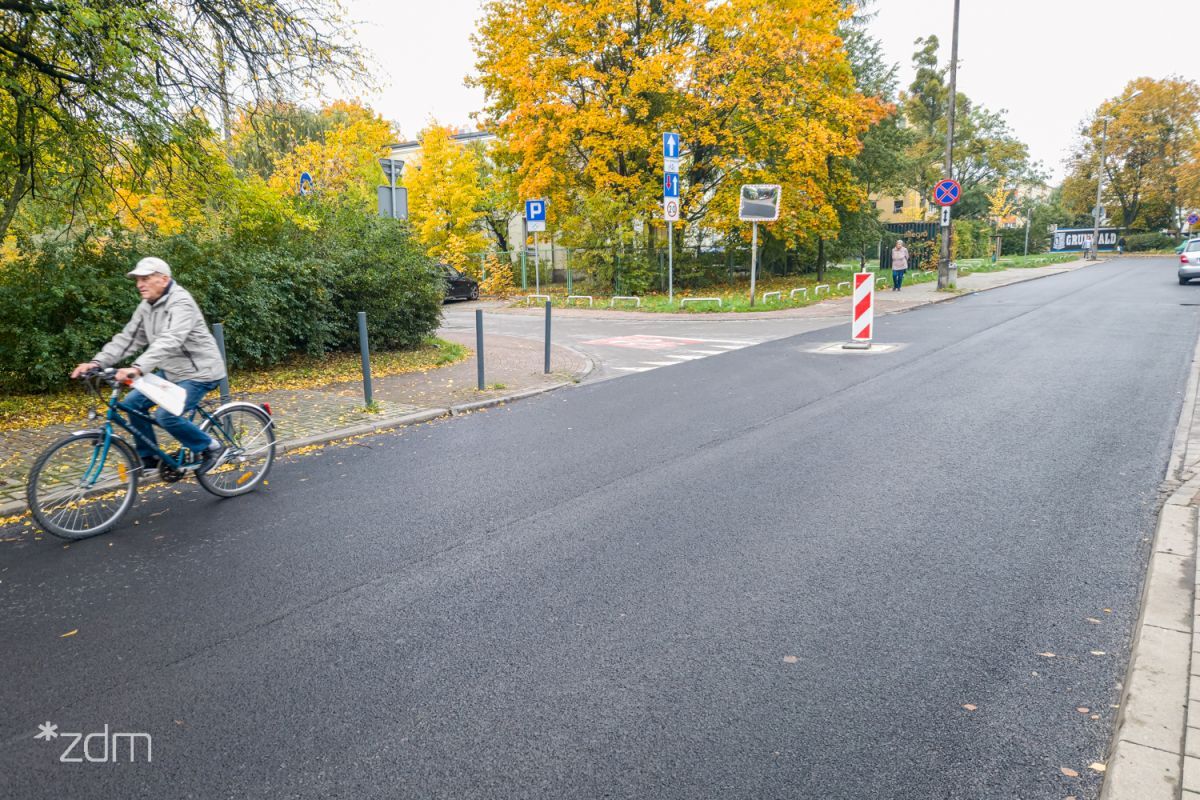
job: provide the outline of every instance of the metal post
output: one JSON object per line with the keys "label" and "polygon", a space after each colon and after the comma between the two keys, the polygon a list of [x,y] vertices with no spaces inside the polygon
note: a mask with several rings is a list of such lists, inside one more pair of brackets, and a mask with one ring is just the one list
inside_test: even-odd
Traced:
{"label": "metal post", "polygon": [[1095,260],[1098,253],[1098,231],[1100,219],[1102,196],[1102,187],[1103,183],[1108,117],[1103,117],[1103,123],[1102,136],[1097,174],[1097,188],[1096,203],[1093,210],[1094,222],[1090,258]]}
{"label": "metal post", "polygon": [[534,235],[534,246],[535,268],[535,292],[540,293],[540,260],[538,234],[535,230]]}
{"label": "metal post", "polygon": [[1026,228],[1025,232],[1024,251],[1024,255],[1028,257],[1029,249],[1030,230],[1033,207],[1031,203],[1027,210]]}
{"label": "metal post", "polygon": [[545,374],[550,374],[551,358],[551,313],[552,303],[548,299],[545,303],[545,332],[544,336],[545,346],[545,361],[544,370]]}
{"label": "metal post", "polygon": [[[944,167],[944,178],[953,179],[953,157],[956,99],[956,78],[958,55],[960,0],[955,0],[954,4],[953,25],[947,117],[947,128]],[[939,262],[937,288],[943,289],[955,282],[956,276],[951,274],[950,262],[951,258],[952,220],[951,225],[947,226],[942,234],[941,258]]]}
{"label": "metal post", "polygon": [[476,319],[476,350],[477,372],[477,388],[482,392],[485,388],[485,374],[483,320],[483,313],[482,309],[476,309],[475,315]]}
{"label": "metal post", "polygon": [[673,221],[668,221],[668,275],[669,297],[669,302],[673,304]]}
{"label": "metal post", "polygon": [[391,195],[391,215],[392,219],[397,219],[399,218],[396,200],[396,181],[395,170],[393,167],[389,172]]}
{"label": "metal post", "polygon": [[527,293],[527,259],[528,241],[527,220],[522,219],[522,239],[521,262],[521,271],[522,291]]}
{"label": "metal post", "polygon": [[222,361],[226,368],[226,377],[222,378],[219,385],[220,397],[221,404],[228,402],[230,397],[230,392],[225,341],[223,331],[223,324],[219,322],[212,325],[212,333],[216,342]]}
{"label": "metal post", "polygon": [[754,302],[756,286],[756,272],[757,250],[757,222],[753,222],[752,235],[752,254],[751,273],[750,278],[751,282],[750,289],[750,306],[754,307]]}
{"label": "metal post", "polygon": [[361,353],[365,403],[369,408],[373,403],[373,397],[369,355],[369,346],[367,330],[366,313],[361,311],[357,313]]}

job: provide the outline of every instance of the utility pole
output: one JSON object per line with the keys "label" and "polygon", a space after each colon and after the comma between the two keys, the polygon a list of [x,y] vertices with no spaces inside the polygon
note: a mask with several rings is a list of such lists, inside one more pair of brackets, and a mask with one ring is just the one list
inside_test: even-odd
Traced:
{"label": "utility pole", "polygon": [[[950,67],[949,92],[947,115],[947,127],[944,169],[944,178],[953,180],[953,157],[956,99],[956,78],[958,55],[960,0],[954,0],[953,28]],[[941,256],[939,263],[937,287],[943,289],[955,283],[956,276],[950,271],[952,228],[952,223],[943,230]]]}

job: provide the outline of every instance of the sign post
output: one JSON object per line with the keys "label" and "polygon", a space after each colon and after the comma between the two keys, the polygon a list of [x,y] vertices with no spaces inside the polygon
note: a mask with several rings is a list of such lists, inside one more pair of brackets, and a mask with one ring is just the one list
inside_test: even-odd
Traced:
{"label": "sign post", "polygon": [[664,217],[667,221],[668,233],[668,281],[669,303],[673,303],[673,223],[679,219],[679,184],[678,179],[681,143],[678,133],[663,133],[664,179]]}
{"label": "sign post", "polygon": [[389,158],[379,158],[379,163],[389,181],[388,186],[377,186],[377,204],[379,216],[394,219],[408,219],[407,200],[407,189],[397,185],[402,173],[405,161]]}
{"label": "sign post", "polygon": [[[951,207],[960,200],[962,191],[959,183],[950,177],[939,182],[934,188],[934,199],[937,205],[941,206],[941,221],[943,244],[943,256],[946,266],[946,275],[947,285],[956,284],[956,269],[951,258],[952,250],[950,243],[952,234],[951,221]],[[939,288],[943,288],[941,284],[939,275]]]}
{"label": "sign post", "polygon": [[537,234],[546,230],[546,222],[548,202],[546,199],[527,200],[525,204],[526,211],[525,216],[527,232],[533,232],[534,238],[535,282],[535,290],[540,294],[540,265]]}
{"label": "sign post", "polygon": [[759,222],[772,222],[778,220],[781,197],[781,186],[774,185],[750,184],[741,186],[739,209],[739,220],[752,222],[752,255],[750,275],[751,280],[750,291],[750,307],[754,306],[756,286],[757,251],[757,230]]}

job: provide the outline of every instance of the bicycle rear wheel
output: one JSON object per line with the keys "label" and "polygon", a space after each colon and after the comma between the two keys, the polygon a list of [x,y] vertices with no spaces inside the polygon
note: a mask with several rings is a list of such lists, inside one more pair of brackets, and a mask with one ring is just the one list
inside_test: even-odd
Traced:
{"label": "bicycle rear wheel", "polygon": [[71,435],[54,444],[39,457],[32,468],[27,485],[27,501],[34,518],[44,530],[62,539],[76,540],[104,533],[116,525],[135,500],[140,463],[129,444],[119,437],[112,437],[106,448],[104,432],[90,431]]}
{"label": "bicycle rear wheel", "polygon": [[226,405],[216,411],[211,420],[207,419],[199,426],[213,438],[229,448],[222,464],[203,475],[197,475],[198,481],[208,491],[221,497],[232,497],[250,492],[265,480],[275,456],[275,439],[274,424],[270,415],[262,407],[249,403],[239,402]]}

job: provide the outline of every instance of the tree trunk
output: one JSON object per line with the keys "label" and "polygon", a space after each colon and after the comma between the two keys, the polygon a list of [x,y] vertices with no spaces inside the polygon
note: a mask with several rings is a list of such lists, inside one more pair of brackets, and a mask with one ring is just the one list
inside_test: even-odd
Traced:
{"label": "tree trunk", "polygon": [[31,144],[28,140],[28,119],[29,97],[13,94],[16,108],[13,133],[17,154],[17,168],[10,191],[4,201],[3,210],[0,214],[0,241],[3,241],[14,218],[21,201],[30,189],[33,162]]}

